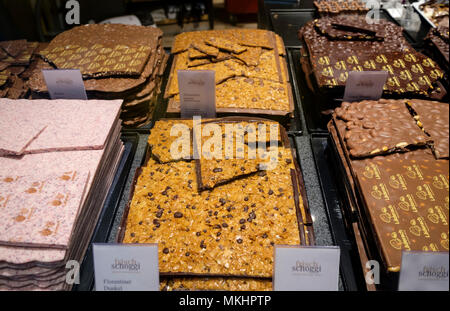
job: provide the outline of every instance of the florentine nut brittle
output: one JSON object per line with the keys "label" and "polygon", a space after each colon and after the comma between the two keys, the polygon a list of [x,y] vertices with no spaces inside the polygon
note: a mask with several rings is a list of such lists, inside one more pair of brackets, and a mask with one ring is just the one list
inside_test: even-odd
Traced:
{"label": "florentine nut brittle", "polygon": [[151,159],[143,170],[137,182],[127,221],[124,243],[159,243],[160,272],[165,273],[239,275],[263,277],[272,277],[273,245],[278,244],[296,245],[300,244],[299,232],[292,185],[291,170],[294,166],[288,149],[288,154],[280,153],[279,164],[276,169],[267,172],[263,175],[258,174],[226,184],[209,191],[197,193],[196,171],[193,163],[184,161],[165,164],[159,164]]}
{"label": "florentine nut brittle", "polygon": [[211,46],[213,46],[219,49],[223,50],[237,54],[241,53],[247,50],[247,48],[228,40],[221,38],[220,38],[211,37],[207,39],[206,38],[205,43]]}
{"label": "florentine nut brittle", "polygon": [[215,290],[228,291],[272,291],[272,281],[270,280],[247,278],[203,278],[195,277],[193,278],[174,278],[162,280],[160,286],[161,291],[183,291],[187,290],[204,291],[211,291]]}
{"label": "florentine nut brittle", "polygon": [[193,44],[192,42],[192,47],[196,49],[201,52],[210,56],[216,57],[219,53],[219,49],[216,48],[212,46],[204,44],[205,43],[198,43],[194,42]]}

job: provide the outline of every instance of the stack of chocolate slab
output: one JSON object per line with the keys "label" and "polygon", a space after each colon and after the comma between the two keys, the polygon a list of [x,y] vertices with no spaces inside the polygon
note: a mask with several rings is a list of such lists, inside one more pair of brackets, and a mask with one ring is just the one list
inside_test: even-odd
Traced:
{"label": "stack of chocolate slab", "polygon": [[112,24],[106,25],[87,25],[76,27],[57,36],[51,41],[47,48],[39,52],[41,58],[28,83],[34,98],[48,98],[48,91],[41,70],[46,69],[80,69],[89,99],[123,99],[121,118],[125,127],[137,127],[145,125],[151,120],[158,96],[160,92],[161,80],[168,58],[161,45],[162,31],[157,28],[149,27]]}
{"label": "stack of chocolate slab", "polygon": [[34,54],[42,45],[36,42],[28,42],[25,40],[17,40],[13,41],[6,41],[0,42],[0,98],[8,98],[13,99],[26,98],[29,94],[29,89],[26,83],[30,69],[33,67],[34,59]]}
{"label": "stack of chocolate slab", "polygon": [[332,98],[342,98],[350,71],[388,71],[388,78],[383,90],[383,97],[390,98],[407,98],[442,99],[446,93],[445,87],[441,82],[444,72],[432,59],[414,50],[405,40],[402,28],[386,20],[381,20],[373,24],[368,24],[364,16],[339,16],[325,17],[311,21],[299,30],[299,38],[303,43],[301,63],[310,89],[314,92]]}
{"label": "stack of chocolate slab", "polygon": [[119,117],[122,100],[109,101],[95,100],[90,101],[68,100],[16,100],[0,99],[0,283],[0,290],[67,290],[71,288],[70,282],[66,282],[66,263],[72,260],[81,263],[91,238],[94,229],[121,158],[123,147],[120,137],[121,126]]}
{"label": "stack of chocolate slab", "polygon": [[377,101],[367,101],[351,103],[344,102],[342,107],[336,109],[332,121],[328,124],[345,187],[344,195],[349,203],[349,209],[356,215],[355,236],[361,236],[368,259],[382,260],[385,273],[392,275],[400,271],[402,251],[449,251],[449,104],[422,100],[383,100]]}

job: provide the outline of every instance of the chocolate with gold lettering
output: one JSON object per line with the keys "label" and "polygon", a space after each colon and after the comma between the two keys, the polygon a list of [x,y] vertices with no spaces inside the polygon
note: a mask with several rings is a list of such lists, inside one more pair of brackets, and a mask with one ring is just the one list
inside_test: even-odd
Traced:
{"label": "chocolate with gold lettering", "polygon": [[401,250],[439,251],[449,251],[449,211],[445,204],[449,193],[449,170],[448,161],[438,160],[425,160],[420,162],[399,160],[390,162],[372,160],[365,164],[355,163],[353,165],[364,200],[367,209],[386,264],[390,271],[400,271]]}

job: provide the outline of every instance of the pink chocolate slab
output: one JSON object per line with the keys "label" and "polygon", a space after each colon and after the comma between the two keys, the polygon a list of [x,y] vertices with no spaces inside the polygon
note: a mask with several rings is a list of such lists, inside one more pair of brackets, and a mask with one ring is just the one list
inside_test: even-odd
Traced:
{"label": "pink chocolate slab", "polygon": [[27,105],[20,103],[16,104],[9,100],[4,99],[0,99],[0,156],[7,155],[21,155],[29,144],[40,135],[47,125],[46,121],[37,117],[33,110],[27,110]]}
{"label": "pink chocolate slab", "polygon": [[63,248],[68,246],[73,227],[80,209],[89,175],[89,171],[67,171],[42,177],[38,174],[23,176],[0,176],[0,229],[0,245],[38,245],[50,247],[59,247]]}
{"label": "pink chocolate slab", "polygon": [[33,262],[43,262],[48,263],[59,262],[64,260],[66,254],[66,250],[50,249],[37,249],[16,247],[4,246],[0,246],[0,262],[6,262],[16,264],[23,264]]}
{"label": "pink chocolate slab", "polygon": [[[56,151],[85,150],[97,150],[103,148],[111,131],[113,124],[117,120],[120,110],[122,104],[122,100],[90,100],[88,101],[78,100],[2,100],[5,106],[18,107],[13,110],[19,116],[12,116],[16,119],[24,113],[31,114],[32,118],[28,121],[28,127],[34,127],[43,123],[47,125],[46,129],[34,140],[29,142],[24,151],[25,154]],[[5,127],[9,124],[11,119],[6,119]],[[11,144],[17,140],[9,138]]]}
{"label": "pink chocolate slab", "polygon": [[111,101],[101,100],[80,101],[66,100],[56,100],[54,101],[42,101],[38,102],[32,101],[31,105],[36,105],[43,114],[48,126],[43,133],[26,148],[25,153],[35,153],[53,151],[78,150],[94,150],[103,149],[114,123],[118,118],[123,100],[115,100]]}
{"label": "pink chocolate slab", "polygon": [[[82,168],[90,171],[90,175],[94,176],[103,154],[104,150],[93,150],[91,151],[79,151],[59,152],[36,154],[26,155],[20,158],[16,157],[0,157],[0,175],[10,177],[11,172],[15,172],[16,175],[29,175],[29,171],[34,171],[38,174],[43,175],[57,173],[63,171],[70,171]],[[15,264],[22,264],[36,261],[41,262],[57,262],[63,260],[66,254],[66,250],[48,249],[34,249],[15,247],[10,247],[0,246],[0,262],[3,261]],[[88,184],[89,189],[94,178],[90,178]]]}

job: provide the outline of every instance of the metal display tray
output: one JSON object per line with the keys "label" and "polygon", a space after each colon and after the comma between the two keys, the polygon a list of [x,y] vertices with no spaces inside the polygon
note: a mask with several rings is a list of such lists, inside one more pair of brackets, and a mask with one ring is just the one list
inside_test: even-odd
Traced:
{"label": "metal display tray", "polygon": [[316,9],[299,9],[297,10],[271,10],[270,15],[272,27],[273,31],[282,37],[287,48],[298,48],[302,45],[298,37],[298,32],[301,27],[309,21],[314,19],[316,16]]}
{"label": "metal display tray", "polygon": [[92,247],[92,243],[107,243],[111,231],[119,204],[136,151],[139,139],[138,133],[135,133],[126,132],[122,134],[121,139],[124,145],[124,153],[112,184],[108,194],[93,235],[83,261],[80,267],[80,284],[73,287],[72,291],[92,291],[94,284],[94,271]]}
{"label": "metal display tray", "polygon": [[[300,168],[297,152],[294,146],[292,139],[288,136],[288,132],[281,125],[281,136],[285,147],[289,147],[291,150],[295,166],[295,170],[291,171],[291,177],[293,177],[293,186],[294,192],[304,198],[303,205],[306,219],[300,220],[302,219],[299,202],[295,202],[297,213],[300,235],[306,237],[308,245],[315,245],[315,237],[312,219],[308,203],[304,180],[302,172]],[[139,177],[142,172],[142,167],[146,165],[152,156],[150,147],[149,145],[141,165],[135,172],[131,189],[128,203],[125,208],[116,238],[116,243],[122,243],[125,235],[127,220],[136,185]],[[199,274],[191,273],[160,273],[161,276],[170,277],[182,276],[189,277],[238,277],[245,278],[268,279],[265,277],[238,275]],[[216,119],[225,122],[269,120],[255,117],[225,117]]]}
{"label": "metal display tray", "polygon": [[329,134],[311,134],[311,143],[316,167],[318,174],[332,236],[335,244],[341,248],[340,271],[344,287],[348,291],[358,291],[367,289],[365,283],[363,270],[358,268],[361,264],[361,258],[365,256],[361,252],[355,239],[352,222],[352,217],[346,207],[348,206],[345,199],[341,194],[342,189],[337,186],[343,184],[341,177],[336,164],[332,149],[329,144]]}
{"label": "metal display tray", "polygon": [[[387,273],[383,267],[380,271],[381,284],[376,286],[365,283],[365,275],[368,271],[365,264],[370,260],[376,260],[381,263],[380,253],[375,243],[374,238],[367,230],[368,226],[368,216],[364,214],[360,214],[359,209],[353,210],[351,206],[359,203],[359,199],[349,195],[351,192],[350,184],[336,146],[329,134],[313,134],[311,140],[316,166],[321,184],[321,188],[327,209],[333,236],[338,245],[342,242],[341,252],[344,250],[345,257],[340,259],[346,261],[341,263],[341,271],[345,283],[349,280],[355,283],[349,283],[356,286],[357,290],[365,290],[369,291],[384,290],[396,290],[398,281],[398,273]],[[353,274],[354,279],[350,278]]]}

